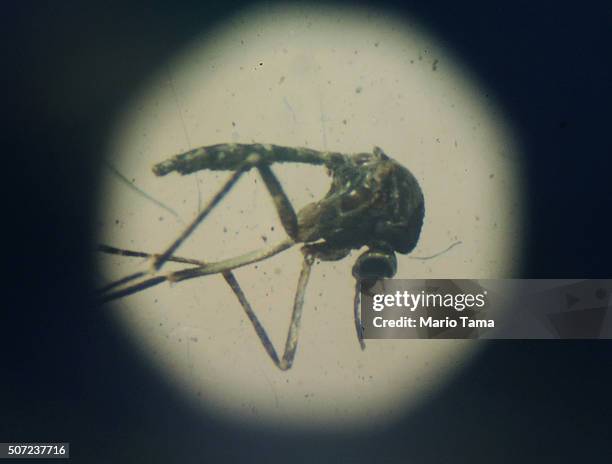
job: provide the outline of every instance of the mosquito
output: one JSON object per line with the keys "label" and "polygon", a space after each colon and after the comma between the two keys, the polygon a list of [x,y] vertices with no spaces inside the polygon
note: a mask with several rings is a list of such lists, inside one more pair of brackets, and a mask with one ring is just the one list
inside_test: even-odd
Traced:
{"label": "mosquito", "polygon": [[[377,147],[370,153],[347,154],[265,144],[231,144],[205,146],[182,153],[153,166],[154,174],[161,177],[173,172],[185,175],[202,170],[234,171],[224,185],[166,250],[159,255],[102,245],[98,248],[100,252],[151,259],[150,269],[132,274],[109,284],[99,290],[100,303],[128,296],[165,282],[176,282],[213,274],[221,274],[239,301],[269,357],[280,370],[290,370],[295,357],[306,288],[314,261],[335,261],[343,259],[353,250],[366,249],[357,259],[351,271],[355,281],[354,318],[357,337],[362,351],[365,347],[360,310],[360,293],[381,279],[394,277],[397,269],[396,253],[407,254],[413,250],[419,239],[425,213],[423,192],[413,174]],[[272,199],[283,227],[288,237],[276,245],[224,260],[209,263],[194,259],[175,256],[175,252],[221,201],[244,174],[252,169],[258,171]],[[295,295],[292,314],[283,355],[280,357],[233,274],[233,270],[274,256],[300,243],[303,261]],[[281,184],[270,166],[276,163],[303,163],[325,167],[332,180],[328,193],[321,200],[309,204],[296,213]],[[190,265],[174,272],[160,272],[167,261]]]}

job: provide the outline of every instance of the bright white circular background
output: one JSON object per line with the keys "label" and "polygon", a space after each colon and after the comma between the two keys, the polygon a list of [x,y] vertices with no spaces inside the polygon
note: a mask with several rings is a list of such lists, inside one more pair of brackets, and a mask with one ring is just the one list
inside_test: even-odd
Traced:
{"label": "bright white circular background", "polygon": [[[370,151],[375,144],[413,172],[423,187],[427,215],[419,244],[411,256],[431,256],[458,240],[463,243],[434,259],[423,261],[400,255],[397,278],[488,278],[512,276],[518,262],[521,214],[521,186],[516,143],[497,106],[453,55],[414,23],[400,21],[377,11],[282,5],[250,9],[209,31],[155,74],[118,120],[106,163],[99,232],[100,243],[157,253],[169,245],[230,174],[222,172],[155,178],[151,165],[190,148],[224,142],[269,143],[351,153]],[[344,261],[315,265],[307,294],[297,355],[292,370],[281,373],[268,358],[235,297],[219,275],[170,285],[165,284],[111,304],[112,310],[146,355],[198,405],[213,413],[243,421],[301,426],[364,427],[392,419],[446,381],[448,375],[467,362],[478,343],[473,341],[370,340],[364,353],[358,347],[352,317],[354,253]],[[255,171],[247,175],[176,254],[208,261],[230,257],[282,240],[285,236],[270,199]],[[238,270],[235,274],[279,351],[284,345],[301,258],[297,248],[258,265]],[[283,165],[274,168],[297,209],[323,196],[330,183],[322,168]],[[143,260],[100,255],[104,283],[149,266]]]}

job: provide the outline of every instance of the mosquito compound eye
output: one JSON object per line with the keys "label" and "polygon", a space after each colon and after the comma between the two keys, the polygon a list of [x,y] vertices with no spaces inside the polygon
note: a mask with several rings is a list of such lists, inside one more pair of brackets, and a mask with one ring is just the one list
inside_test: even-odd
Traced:
{"label": "mosquito compound eye", "polygon": [[395,275],[397,268],[397,260],[395,254],[391,252],[380,251],[376,250],[370,250],[359,257],[353,267],[353,276],[358,279],[371,279],[390,278]]}

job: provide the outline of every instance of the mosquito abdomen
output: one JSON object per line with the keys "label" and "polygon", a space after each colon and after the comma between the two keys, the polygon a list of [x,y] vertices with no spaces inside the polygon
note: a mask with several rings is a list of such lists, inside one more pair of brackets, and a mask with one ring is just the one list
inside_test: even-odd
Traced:
{"label": "mosquito abdomen", "polygon": [[333,160],[344,155],[335,153],[321,152],[306,148],[295,148],[266,144],[219,144],[197,148],[177,155],[153,166],[153,172],[159,177],[175,171],[183,175],[189,174],[201,170],[236,170],[244,166],[248,162],[250,155],[259,155],[258,163],[271,164],[278,162],[294,162],[318,165],[328,164]]}

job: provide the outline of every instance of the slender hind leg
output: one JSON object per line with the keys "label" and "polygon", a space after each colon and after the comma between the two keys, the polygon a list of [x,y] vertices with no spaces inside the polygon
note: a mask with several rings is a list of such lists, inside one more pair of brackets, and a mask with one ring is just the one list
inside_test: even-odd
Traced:
{"label": "slender hind leg", "polygon": [[296,352],[305,292],[314,260],[314,256],[303,248],[304,256],[302,268],[298,282],[291,319],[283,355],[282,359],[280,359],[272,343],[231,271],[223,273],[224,278],[238,299],[254,328],[256,333],[269,356],[277,367],[283,371],[291,368]]}
{"label": "slender hind leg", "polygon": [[243,173],[253,166],[250,164],[244,164],[237,169],[235,173],[231,176],[221,189],[206,206],[165,251],[154,259],[153,266],[154,271],[159,271],[164,264],[170,259],[176,250],[189,236],[214,208],[225,196],[231,189],[239,179]]}
{"label": "slender hind leg", "polygon": [[[137,273],[136,277],[129,276],[107,285],[99,290],[100,297],[99,302],[103,303],[131,295],[164,282],[178,282],[207,275],[222,273],[267,259],[286,250],[296,244],[290,238],[276,245],[217,262],[203,263],[195,267],[186,268],[165,274],[152,277],[145,272]],[[136,256],[156,256],[147,253],[113,248],[110,254],[116,254]],[[141,281],[111,292],[115,288],[139,277],[147,277]],[[197,261],[185,258],[170,258],[169,260],[180,262]],[[100,250],[104,252],[110,252],[105,249]]]}
{"label": "slender hind leg", "polygon": [[296,213],[278,179],[268,165],[260,165],[258,169],[272,199],[282,224],[286,232],[292,239],[296,239],[298,234],[298,225]]}
{"label": "slender hind leg", "polygon": [[[177,249],[206,217],[231,189],[245,171],[251,168],[251,165],[245,164],[236,171],[207,205],[170,246],[161,254],[151,256],[154,258],[152,268],[154,272],[158,272],[165,263],[172,260],[172,255]],[[108,290],[135,280],[148,274],[144,272],[138,272],[118,280],[109,284],[104,288]],[[128,250],[114,249],[127,255],[141,254],[142,252]],[[110,248],[115,248],[104,245],[100,245],[99,250],[108,253]],[[114,254],[120,254],[116,252],[111,252]]]}

